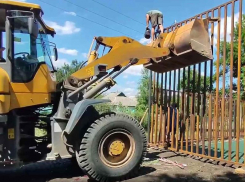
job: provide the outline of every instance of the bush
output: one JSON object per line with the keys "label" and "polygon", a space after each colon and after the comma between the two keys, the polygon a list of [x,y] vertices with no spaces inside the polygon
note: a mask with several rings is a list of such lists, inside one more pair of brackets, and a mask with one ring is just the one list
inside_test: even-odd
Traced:
{"label": "bush", "polygon": [[97,104],[94,106],[95,108],[99,113],[100,114],[108,112],[112,112],[112,108],[111,105],[110,105],[107,103],[103,103],[101,104]]}
{"label": "bush", "polygon": [[[128,107],[122,106],[121,102],[118,106],[113,106],[108,103],[102,103],[104,104],[99,104],[95,105],[95,108],[99,113],[100,114],[108,112],[113,112],[126,114],[132,117],[133,117],[140,122],[144,114],[145,110],[137,109],[134,111],[130,110]],[[147,129],[147,113],[142,123],[142,126],[145,128],[143,129]]]}

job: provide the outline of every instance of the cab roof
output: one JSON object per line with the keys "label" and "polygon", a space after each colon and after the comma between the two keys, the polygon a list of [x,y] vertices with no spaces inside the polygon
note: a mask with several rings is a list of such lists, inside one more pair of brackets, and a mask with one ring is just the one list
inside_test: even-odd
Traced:
{"label": "cab roof", "polygon": [[55,30],[47,25],[45,23],[42,19],[42,15],[44,15],[44,13],[40,6],[41,5],[36,4],[23,2],[8,0],[0,0],[0,7],[7,10],[17,10],[28,11],[32,11],[38,19],[45,29],[45,32],[46,30],[47,34],[51,34],[52,36],[57,33],[55,31]]}

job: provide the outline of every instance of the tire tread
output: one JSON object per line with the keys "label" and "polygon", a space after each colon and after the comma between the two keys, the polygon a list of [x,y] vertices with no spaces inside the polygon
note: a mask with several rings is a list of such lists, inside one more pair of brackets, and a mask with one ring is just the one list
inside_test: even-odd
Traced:
{"label": "tire tread", "polygon": [[90,136],[95,132],[98,127],[100,127],[106,123],[102,121],[108,120],[108,122],[115,119],[125,119],[129,120],[137,127],[138,127],[141,133],[141,136],[143,140],[143,148],[142,155],[138,163],[134,169],[128,174],[112,180],[125,180],[132,177],[136,175],[139,170],[138,170],[142,163],[145,156],[146,156],[147,152],[147,140],[144,129],[139,123],[137,120],[130,116],[123,114],[108,113],[103,115],[98,119],[93,122],[88,128],[83,137],[79,147],[80,148],[76,153],[76,157],[79,165],[82,169],[88,176],[94,180],[99,181],[109,181],[111,180],[106,178],[106,177],[96,173],[91,165],[89,161],[89,155],[91,155],[86,152],[87,150],[87,146],[90,141]]}

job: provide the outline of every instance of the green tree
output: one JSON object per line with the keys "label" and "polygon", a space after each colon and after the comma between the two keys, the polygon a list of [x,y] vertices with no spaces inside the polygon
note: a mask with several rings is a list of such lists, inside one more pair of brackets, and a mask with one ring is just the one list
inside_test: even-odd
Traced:
{"label": "green tree", "polygon": [[[229,73],[231,65],[230,66],[231,56],[231,43],[232,42],[228,41],[226,43],[222,40],[221,42],[220,40],[220,50],[219,69],[219,77],[221,78],[223,74],[223,70],[224,68],[225,69],[225,73]],[[244,92],[245,86],[245,42],[243,41],[245,37],[245,14],[243,14],[242,17],[242,28],[241,55],[241,79],[240,83],[241,87],[240,86],[241,91],[241,95],[242,99],[245,99],[245,90]],[[233,79],[238,77],[238,52],[239,32],[239,25],[240,24],[236,23],[234,28],[233,47]],[[225,56],[226,58],[226,66],[227,67],[223,68],[224,53],[224,50],[226,52]],[[237,91],[237,83],[233,81],[233,91]],[[228,92],[230,83],[226,88],[226,92]],[[214,65],[217,67],[217,60]],[[214,78],[216,78],[216,74],[215,73]],[[231,75],[229,74],[225,76],[228,77],[226,76]],[[225,49],[224,49],[224,45],[225,45]]]}
{"label": "green tree", "polygon": [[[136,109],[134,113],[132,113],[132,116],[136,118],[139,122],[140,121],[144,114],[144,113],[148,107],[149,89],[149,70],[144,68],[143,67],[141,74],[141,78],[138,84],[138,89],[137,102]],[[146,130],[147,126],[147,115],[146,115],[143,121],[142,125]]]}
{"label": "green tree", "polygon": [[95,109],[99,112],[99,114],[112,112],[113,110],[112,106],[108,103],[100,103],[102,104],[98,104],[94,105]]}
{"label": "green tree", "polygon": [[[200,92],[205,92],[204,83],[204,81],[205,77],[202,75],[200,75],[200,87],[198,87],[198,84],[199,74],[197,70],[195,70],[195,73],[194,70],[190,70],[190,74],[189,85],[188,84],[188,72],[186,69],[185,74],[185,79],[181,78],[180,83],[180,89],[182,90],[185,84],[185,91],[188,91],[189,88],[189,92],[198,92],[199,88],[200,90]],[[208,76],[206,76],[206,87],[206,91],[209,91],[210,87],[210,77]],[[193,73],[194,71],[195,75],[195,80],[194,80]],[[193,79],[194,81],[193,83]]]}
{"label": "green tree", "polygon": [[68,64],[64,63],[64,65],[62,67],[58,68],[57,69],[56,78],[58,82],[60,82],[64,80],[68,77],[73,73],[77,71],[83,63],[84,62],[78,62],[77,60],[73,60],[72,59],[71,64]]}
{"label": "green tree", "polygon": [[149,89],[149,70],[148,70],[144,68],[143,68],[141,73],[141,77],[138,87],[137,105],[136,108],[137,110],[141,110],[145,111],[147,109],[148,105]]}

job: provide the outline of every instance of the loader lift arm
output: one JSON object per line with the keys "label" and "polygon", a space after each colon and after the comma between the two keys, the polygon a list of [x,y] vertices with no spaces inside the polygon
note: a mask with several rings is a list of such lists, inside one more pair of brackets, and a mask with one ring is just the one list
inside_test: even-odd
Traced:
{"label": "loader lift arm", "polygon": [[[71,118],[81,118],[78,115],[80,112],[70,112],[74,107],[74,103],[87,100],[92,99],[101,92],[105,88],[109,89],[115,85],[115,78],[131,66],[143,64],[145,68],[158,72],[163,72],[199,63],[213,58],[212,53],[207,26],[208,19],[196,19],[191,22],[181,27],[177,27],[173,32],[160,34],[158,38],[150,45],[143,45],[135,40],[127,37],[95,37],[96,43],[95,48],[89,56],[87,65],[71,75],[64,83],[64,88],[68,89],[65,93],[57,113],[58,113],[57,119],[60,118],[70,118],[67,126],[65,130],[66,133],[71,133],[73,129],[78,121],[78,119],[75,120]],[[101,44],[102,45],[110,48],[109,52],[105,55],[98,58],[98,50]],[[113,70],[109,73],[106,72],[111,69]],[[75,117],[70,117],[72,113]]]}
{"label": "loader lift arm", "polygon": [[[161,33],[157,39],[152,44],[144,45],[133,39],[125,36],[117,37],[95,37],[94,39],[96,43],[94,51],[90,51],[87,65],[71,75],[69,78],[71,84],[76,84],[82,80],[88,79],[98,74],[99,70],[97,69],[99,65],[103,65],[107,67],[101,70],[109,70],[118,66],[123,67],[129,64],[131,59],[135,59],[139,60],[133,65],[139,65],[143,64],[145,68],[158,72],[165,72],[199,63],[202,62],[213,59],[208,28],[209,21],[216,21],[211,18],[201,19],[197,18],[186,24],[180,27],[177,25],[174,31],[167,33]],[[110,51],[105,55],[98,58],[98,50],[101,45],[110,48]],[[93,42],[91,46],[92,48]]]}
{"label": "loader lift arm", "polygon": [[74,79],[81,80],[89,78],[95,75],[94,67],[98,65],[102,65],[106,64],[106,70],[112,69],[113,68],[117,66],[125,66],[129,63],[131,59],[139,59],[140,61],[136,63],[137,65],[147,63],[149,59],[153,58],[157,58],[165,56],[167,56],[170,52],[168,48],[156,48],[143,45],[133,39],[127,37],[121,36],[123,37],[101,37],[95,38],[98,45],[103,45],[107,47],[111,48],[110,52],[107,54],[98,59],[94,60],[70,76]]}
{"label": "loader lift arm", "polygon": [[[176,26],[175,30],[169,33],[161,33],[157,39],[151,44],[147,45],[143,45],[137,41],[131,38],[123,36],[119,37],[95,37],[94,39],[96,42],[95,48],[92,52],[90,51],[87,65],[71,75],[67,80],[69,85],[75,87],[74,91],[68,95],[69,98],[74,95],[82,91],[86,90],[86,92],[83,96],[84,99],[88,99],[92,98],[102,90],[107,87],[108,89],[115,84],[114,78],[131,66],[136,65],[142,65],[146,68],[156,72],[161,73],[181,68],[202,62],[213,59],[208,29],[208,23],[211,19],[210,18],[204,19],[200,19],[196,18],[196,19],[181,27]],[[109,52],[105,55],[98,58],[98,50],[101,45],[110,48]],[[114,70],[108,74],[106,71],[114,68]],[[92,88],[91,85],[97,85]],[[92,48],[93,44],[92,42],[91,49]]]}
{"label": "loader lift arm", "polygon": [[[64,86],[69,85],[75,88],[63,94],[68,96],[64,100],[65,105],[61,102],[60,106],[62,105],[58,111],[60,118],[67,117],[68,122],[64,130],[60,136],[66,138],[65,146],[77,146],[77,143],[73,145],[74,136],[77,136],[78,131],[85,130],[84,126],[79,128],[84,122],[82,118],[87,117],[84,113],[86,109],[93,105],[108,101],[94,98],[106,88],[110,89],[115,83],[114,79],[131,66],[136,65],[144,65],[144,67],[153,71],[161,73],[212,59],[212,53],[207,26],[207,20],[195,19],[195,20],[181,27],[177,27],[173,32],[160,34],[158,38],[150,45],[143,45],[133,39],[126,37],[95,37],[96,44],[95,48],[92,52],[90,51],[87,65],[71,75],[66,81]],[[131,133],[136,133],[143,130],[137,127],[140,125],[131,126],[134,121],[129,121],[118,118],[119,114],[108,115],[103,119],[93,121],[85,134],[87,138],[81,139],[79,149],[75,149],[78,163],[80,167],[89,173],[92,172],[100,177],[105,175],[100,169],[105,169],[112,172],[105,177],[113,176],[119,168],[111,166],[109,170],[104,163],[101,168],[99,162],[105,163],[106,161],[103,155],[115,158],[117,157],[117,152],[112,151],[112,147],[105,152],[98,147],[99,153],[95,152],[94,146],[101,146],[97,141],[96,137],[100,138],[99,133],[108,126],[113,124],[113,127],[106,129],[106,133],[115,129],[117,134],[121,133],[120,129],[126,127],[130,132],[130,127],[136,129]],[[139,144],[136,148],[142,156],[146,147],[146,138],[144,133],[138,133],[136,143]],[[105,55],[98,58],[98,50],[101,45],[110,48],[109,52]],[[72,105],[66,104],[70,101],[76,103],[71,112],[68,112]],[[115,142],[118,147],[123,149],[124,145],[117,145],[118,141],[112,138],[111,143]],[[121,136],[120,141],[127,143]],[[125,165],[125,169],[129,169],[130,165]],[[124,174],[125,170],[120,171],[121,176]],[[85,153],[94,153],[91,156]],[[106,71],[113,69],[110,73]],[[96,156],[102,156],[101,158],[96,158]],[[96,115],[91,112],[89,115]],[[64,117],[63,113],[68,113]],[[104,123],[109,123],[106,127]],[[76,99],[81,101],[77,103]],[[131,155],[128,151],[127,155]]]}

